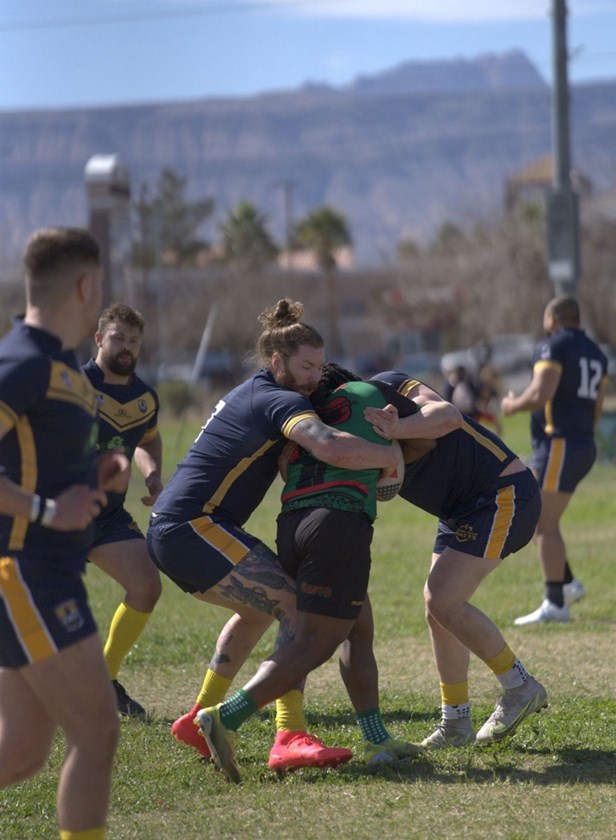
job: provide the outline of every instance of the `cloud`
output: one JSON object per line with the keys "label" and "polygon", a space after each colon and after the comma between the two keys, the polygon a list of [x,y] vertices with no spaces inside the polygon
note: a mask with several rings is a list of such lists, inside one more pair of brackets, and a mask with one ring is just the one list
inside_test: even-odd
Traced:
{"label": "cloud", "polygon": [[[272,0],[268,5],[279,5],[282,9],[306,16],[315,17],[413,19],[428,22],[479,22],[545,19],[549,14],[552,0],[322,0],[300,1],[286,0]],[[253,0],[258,4],[260,0]]]}

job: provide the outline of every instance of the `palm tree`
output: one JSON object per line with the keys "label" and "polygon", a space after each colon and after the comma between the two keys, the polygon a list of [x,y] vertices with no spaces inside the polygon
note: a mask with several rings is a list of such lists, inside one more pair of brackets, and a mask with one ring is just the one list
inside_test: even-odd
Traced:
{"label": "palm tree", "polygon": [[336,261],[335,254],[336,250],[351,243],[351,236],[345,218],[335,210],[326,205],[313,211],[297,224],[294,239],[297,244],[313,251],[325,279],[328,299],[328,330],[332,357],[339,357],[342,349],[339,333],[337,293],[335,279]]}
{"label": "palm tree", "polygon": [[222,245],[225,260],[238,263],[243,267],[260,270],[277,256],[278,250],[266,228],[266,217],[262,214],[248,201],[240,201],[236,207],[219,226],[223,240]]}

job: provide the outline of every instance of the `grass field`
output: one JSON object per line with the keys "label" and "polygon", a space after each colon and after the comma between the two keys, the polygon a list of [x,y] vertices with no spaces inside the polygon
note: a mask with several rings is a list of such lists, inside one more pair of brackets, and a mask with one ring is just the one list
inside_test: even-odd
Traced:
{"label": "grass field", "polygon": [[[566,626],[513,628],[513,618],[536,607],[542,596],[541,577],[533,546],[506,560],[485,583],[474,601],[494,618],[526,666],[547,685],[550,708],[524,723],[514,737],[498,745],[430,753],[406,764],[369,769],[357,760],[335,771],[303,771],[279,781],[265,766],[275,730],[268,710],[243,726],[237,754],[244,782],[232,787],[204,761],[169,737],[169,724],[194,703],[216,636],[227,616],[221,610],[201,604],[165,582],[163,596],[140,643],[131,654],[120,675],[128,690],[151,711],[151,722],[124,721],[115,770],[108,833],[115,840],[221,840],[263,838],[315,840],[337,837],[353,839],[451,837],[562,840],[566,838],[613,839],[616,822],[616,715],[614,651],[616,640],[613,551],[616,538],[615,467],[599,463],[577,492],[563,526],[572,565],[587,588],[587,598],[573,607],[574,620]],[[430,732],[439,716],[439,691],[422,612],[422,587],[430,556],[436,521],[398,499],[379,507],[370,591],[375,610],[377,658],[380,670],[383,715],[393,735],[417,741]],[[47,768],[35,780],[0,793],[0,839],[5,840],[52,840],[57,837],[54,796],[64,746],[58,737]],[[361,740],[334,661],[329,662],[310,677],[306,691],[309,728],[329,743],[358,749]],[[472,660],[470,680],[474,724],[487,718],[498,693],[497,683],[482,663]],[[93,567],[86,576],[102,635],[123,593]],[[168,472],[196,433],[197,424],[164,426]],[[272,545],[279,487],[274,489],[251,521],[248,528]],[[505,425],[505,440],[524,457],[529,454],[526,417],[515,417]],[[269,631],[238,679],[248,676],[271,646],[274,631]],[[135,480],[130,507],[145,527],[147,513],[137,501],[142,489]]]}

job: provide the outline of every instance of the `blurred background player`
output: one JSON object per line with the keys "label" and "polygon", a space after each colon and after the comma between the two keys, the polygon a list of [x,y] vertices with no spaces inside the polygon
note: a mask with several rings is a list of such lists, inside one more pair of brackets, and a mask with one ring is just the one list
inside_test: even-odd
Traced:
{"label": "blurred background player", "polygon": [[518,397],[512,391],[502,399],[502,411],[507,417],[521,411],[531,411],[532,468],[541,488],[542,512],[534,535],[544,579],[545,596],[537,610],[514,620],[518,626],[554,621],[565,622],[570,620],[569,605],[583,597],[585,591],[580,581],[575,579],[568,562],[565,544],[560,528],[560,520],[578,484],[589,472],[596,458],[595,430],[601,415],[607,377],[607,359],[601,350],[580,327],[580,312],[577,300],[569,295],[551,299],[544,312],[543,325],[547,337],[536,345],[532,379],[527,388]]}
{"label": "blurred background player", "polygon": [[98,244],[85,230],[56,228],[39,230],[29,240],[25,255],[26,313],[0,343],[0,788],[27,779],[39,771],[48,759],[57,727],[62,728],[67,744],[56,797],[61,840],[100,840],[104,837],[113,761],[118,735],[118,717],[115,700],[82,577],[92,538],[92,521],[106,503],[105,489],[123,492],[129,479],[129,461],[121,454],[97,455],[96,398],[90,383],[79,369],[74,349],[95,330],[102,297],[102,272]]}
{"label": "blurred background player", "polygon": [[[135,374],[144,332],[144,320],[139,312],[121,303],[114,303],[102,312],[94,338],[98,349],[97,356],[82,367],[97,395],[99,423],[98,447],[100,451],[119,450],[135,462],[144,479],[147,493],[141,500],[144,505],[151,506],[161,491],[162,443],[157,424],[159,404],[156,392]],[[125,588],[125,597],[113,616],[104,650],[105,659],[116,694],[119,713],[123,715],[145,715],[144,707],[129,696],[117,678],[121,665],[144,629],[161,593],[160,574],[148,555],[145,539],[134,519],[124,508],[126,493],[108,495],[108,503],[95,522],[94,542],[88,559]]]}

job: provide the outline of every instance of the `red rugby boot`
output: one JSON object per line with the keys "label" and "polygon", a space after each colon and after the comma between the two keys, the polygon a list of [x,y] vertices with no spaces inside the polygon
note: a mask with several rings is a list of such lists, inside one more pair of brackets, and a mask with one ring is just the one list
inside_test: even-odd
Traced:
{"label": "red rugby boot", "polygon": [[193,722],[196,716],[197,712],[201,710],[201,706],[195,705],[193,709],[176,720],[171,727],[171,733],[176,740],[195,748],[204,758],[211,759],[211,754],[209,748],[205,739],[201,733],[198,726]]}
{"label": "red rugby boot", "polygon": [[316,736],[300,731],[278,731],[275,742],[270,752],[268,763],[270,769],[279,773],[283,773],[288,770],[293,770],[305,767],[334,767],[347,762],[354,756],[349,749],[325,747]]}

